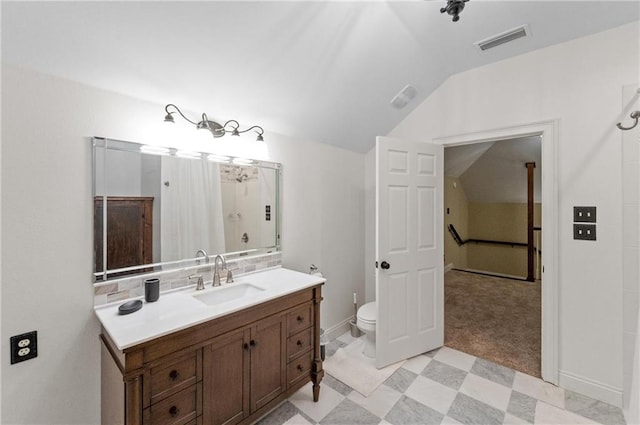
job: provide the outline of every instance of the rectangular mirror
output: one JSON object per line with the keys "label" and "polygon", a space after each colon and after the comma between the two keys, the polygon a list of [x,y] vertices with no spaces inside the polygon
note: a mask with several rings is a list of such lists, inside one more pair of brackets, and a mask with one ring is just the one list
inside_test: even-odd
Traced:
{"label": "rectangular mirror", "polygon": [[279,194],[281,165],[277,163],[222,157],[211,154],[195,152],[184,152],[171,148],[158,148],[135,143],[103,138],[93,138],[94,242],[94,275],[96,282],[128,275],[184,267],[202,262],[200,249],[211,257],[222,253],[228,259],[249,255],[278,251],[280,246],[280,217]]}

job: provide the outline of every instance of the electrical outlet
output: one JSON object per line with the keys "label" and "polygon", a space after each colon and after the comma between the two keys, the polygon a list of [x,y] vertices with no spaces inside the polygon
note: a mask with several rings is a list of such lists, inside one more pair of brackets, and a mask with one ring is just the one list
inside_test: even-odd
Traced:
{"label": "electrical outlet", "polygon": [[11,364],[13,364],[37,357],[37,331],[33,331],[10,337],[11,360]]}

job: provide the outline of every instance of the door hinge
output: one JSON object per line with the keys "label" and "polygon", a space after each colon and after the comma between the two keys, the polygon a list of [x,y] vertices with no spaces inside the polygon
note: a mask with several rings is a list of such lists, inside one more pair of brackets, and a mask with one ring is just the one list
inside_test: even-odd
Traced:
{"label": "door hinge", "polygon": [[378,268],[378,261],[376,261],[375,264],[375,268]]}

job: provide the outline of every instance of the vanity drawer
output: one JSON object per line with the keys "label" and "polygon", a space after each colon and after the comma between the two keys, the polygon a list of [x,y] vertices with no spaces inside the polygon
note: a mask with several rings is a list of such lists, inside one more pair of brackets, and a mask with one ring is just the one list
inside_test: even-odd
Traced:
{"label": "vanity drawer", "polygon": [[155,404],[144,410],[144,423],[151,425],[184,425],[190,423],[196,419],[201,413],[201,403],[199,403],[199,394],[201,391],[201,382],[171,396]]}
{"label": "vanity drawer", "polygon": [[292,336],[288,338],[287,347],[287,361],[289,362],[293,359],[301,354],[311,348],[312,334],[312,329],[310,328]]}
{"label": "vanity drawer", "polygon": [[195,352],[185,356],[178,358],[168,365],[164,365],[150,368],[150,398],[151,404],[155,403],[160,400],[171,394],[181,390],[196,383],[197,379],[197,356]]}
{"label": "vanity drawer", "polygon": [[312,360],[312,351],[309,351],[308,353],[296,359],[287,365],[287,380],[290,385],[305,376],[309,376],[311,370]]}
{"label": "vanity drawer", "polygon": [[298,308],[290,312],[288,318],[288,330],[290,336],[310,327],[312,323],[312,305],[309,303]]}

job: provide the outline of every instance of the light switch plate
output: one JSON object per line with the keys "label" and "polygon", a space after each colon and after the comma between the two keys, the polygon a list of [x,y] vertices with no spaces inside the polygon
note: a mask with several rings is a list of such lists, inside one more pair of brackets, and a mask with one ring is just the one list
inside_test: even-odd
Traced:
{"label": "light switch plate", "polygon": [[574,224],[574,240],[585,240],[596,241],[596,224]]}
{"label": "light switch plate", "polygon": [[574,206],[574,222],[596,223],[596,206]]}

